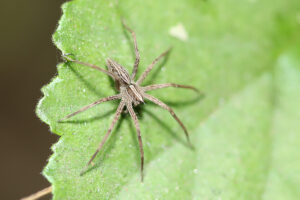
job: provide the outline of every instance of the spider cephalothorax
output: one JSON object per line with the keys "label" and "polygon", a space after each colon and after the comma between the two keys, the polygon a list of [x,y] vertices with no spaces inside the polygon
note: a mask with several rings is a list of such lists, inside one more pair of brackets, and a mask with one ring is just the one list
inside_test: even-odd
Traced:
{"label": "spider cephalothorax", "polygon": [[117,90],[120,91],[122,97],[128,101],[132,101],[132,103],[136,106],[139,104],[144,102],[144,100],[143,96],[144,92],[142,88],[132,80],[128,72],[119,64],[115,61],[111,59],[107,59],[107,63],[108,71],[109,71],[115,75],[114,82],[115,80],[115,85]]}
{"label": "spider cephalothorax", "polygon": [[79,61],[66,56],[66,55],[63,56],[66,60],[87,66],[95,69],[105,73],[111,77],[115,82],[115,87],[120,93],[116,95],[111,96],[100,99],[93,103],[82,108],[75,112],[68,115],[64,118],[59,121],[61,121],[69,118],[94,106],[103,102],[120,99],[120,103],[118,107],[114,118],[106,134],[99,145],[99,146],[87,164],[86,167],[90,164],[102,147],[108,138],[114,126],[120,117],[120,116],[123,111],[125,106],[130,115],[134,122],[137,132],[138,138],[141,157],[141,180],[143,180],[143,176],[144,156],[143,146],[138,119],[133,109],[133,105],[135,106],[139,104],[144,102],[145,99],[149,100],[170,112],[173,117],[179,124],[185,132],[188,142],[189,140],[189,136],[187,130],[183,124],[179,119],[171,108],[161,101],[154,97],[146,93],[147,91],[169,87],[174,87],[191,89],[197,92],[197,89],[191,86],[182,85],[171,83],[159,84],[144,86],[140,85],[147,76],[157,62],[169,52],[169,49],[164,52],[151,63],[137,80],[135,82],[135,78],[137,71],[138,67],[140,58],[136,40],[135,33],[127,26],[123,23],[124,26],[132,35],[134,43],[136,57],[132,74],[130,76],[126,69],[115,61],[111,59],[107,59],[106,63],[108,68],[108,70],[103,69],[97,66]]}

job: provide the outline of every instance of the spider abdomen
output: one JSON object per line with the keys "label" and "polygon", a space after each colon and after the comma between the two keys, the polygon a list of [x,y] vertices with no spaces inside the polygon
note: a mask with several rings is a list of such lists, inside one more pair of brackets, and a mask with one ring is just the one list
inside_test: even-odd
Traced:
{"label": "spider abdomen", "polygon": [[120,87],[120,91],[122,95],[124,100],[129,103],[129,102],[134,104],[135,106],[139,104],[144,102],[143,96],[143,92],[139,86],[135,84],[128,84],[130,85]]}

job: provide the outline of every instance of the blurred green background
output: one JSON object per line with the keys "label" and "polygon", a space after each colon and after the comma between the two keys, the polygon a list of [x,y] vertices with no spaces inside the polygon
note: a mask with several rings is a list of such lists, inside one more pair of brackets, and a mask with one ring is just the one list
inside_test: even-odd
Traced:
{"label": "blurred green background", "polygon": [[0,39],[0,55],[1,59],[0,76],[0,92],[1,96],[0,129],[1,134],[0,145],[0,156],[1,160],[0,173],[1,180],[0,185],[0,200],[19,199],[50,185],[48,182],[40,173],[47,162],[47,159],[51,153],[50,147],[58,138],[53,134],[49,134],[48,126],[40,121],[35,114],[35,107],[39,99],[42,95],[39,88],[49,82],[56,72],[56,65],[60,59],[59,54],[52,42],[51,36],[55,29],[61,14],[60,7],[64,0],[46,1],[34,0],[24,1],[18,0],[14,1],[4,0],[0,0],[0,20],[1,24]]}

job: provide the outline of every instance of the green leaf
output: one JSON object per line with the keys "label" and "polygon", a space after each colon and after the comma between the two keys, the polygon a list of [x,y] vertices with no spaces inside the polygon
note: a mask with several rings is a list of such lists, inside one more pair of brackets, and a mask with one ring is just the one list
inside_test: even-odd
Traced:
{"label": "green leaf", "polygon": [[120,63],[131,72],[135,58],[131,36],[121,25],[121,17],[136,32],[141,58],[138,76],[155,57],[172,45],[173,49],[167,58],[157,66],[146,80],[145,84],[171,82],[195,86],[206,94],[205,98],[201,99],[193,92],[175,88],[160,90],[150,93],[172,106],[190,132],[195,150],[188,148],[183,131],[169,113],[147,102],[136,110],[140,121],[145,153],[145,183],[140,183],[140,157],[135,128],[129,116],[124,114],[103,149],[87,172],[83,176],[79,175],[98,145],[111,123],[118,102],[107,102],[82,113],[63,123],[56,122],[61,118],[96,100],[116,93],[112,81],[105,74],[83,66],[71,63],[58,65],[58,76],[42,89],[44,96],[40,101],[37,108],[37,114],[45,123],[49,124],[51,131],[61,136],[57,144],[52,147],[54,152],[43,172],[53,186],[54,199],[234,199],[299,199],[300,179],[299,175],[300,163],[298,148],[300,141],[299,130],[300,88],[299,23],[299,13],[300,3],[296,0],[281,1],[277,0],[245,1],[229,0],[225,1],[167,0],[163,1],[137,0],[120,1],[78,0],[63,4],[63,14],[53,38],[55,45],[64,53],[71,53],[79,60],[97,65],[105,68],[105,60],[109,57]]}
{"label": "green leaf", "polygon": [[300,40],[295,45],[291,47],[279,58],[275,73],[275,87],[276,97],[274,105],[272,123],[272,128],[270,132],[270,139],[272,142],[271,151],[271,161],[269,164],[269,174],[266,186],[266,191],[264,194],[264,199],[270,199],[274,200],[283,199],[300,199],[300,154],[299,150],[300,142],[300,123],[299,125],[300,110]]}

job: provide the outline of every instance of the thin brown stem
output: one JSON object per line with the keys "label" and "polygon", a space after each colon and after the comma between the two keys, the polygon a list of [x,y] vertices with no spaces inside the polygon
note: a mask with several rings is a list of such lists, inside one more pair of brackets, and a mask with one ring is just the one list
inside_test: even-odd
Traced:
{"label": "thin brown stem", "polygon": [[167,105],[161,101],[154,97],[150,95],[145,93],[144,95],[145,97],[146,98],[152,102],[158,105],[164,109],[170,112],[170,113],[176,121],[177,121],[184,131],[184,132],[189,143],[190,143],[189,136],[188,132],[186,128],[179,118],[177,116],[173,110]]}
{"label": "thin brown stem", "polygon": [[150,72],[156,63],[162,58],[168,54],[168,52],[172,49],[170,48],[168,49],[159,56],[150,64],[139,78],[136,83],[139,85],[140,85]]}
{"label": "thin brown stem", "polygon": [[46,188],[31,195],[27,197],[21,198],[21,200],[35,200],[46,195],[51,193],[52,191],[52,186],[50,186]]}
{"label": "thin brown stem", "polygon": [[122,101],[121,101],[118,107],[114,118],[106,134],[100,143],[97,149],[90,159],[89,161],[83,170],[82,169],[81,176],[86,169],[91,163],[94,159],[98,153],[102,148],[112,131],[112,130],[114,127],[116,123],[120,117],[121,114],[125,105],[126,104]]}
{"label": "thin brown stem", "polygon": [[137,43],[136,38],[135,32],[130,28],[128,27],[124,21],[123,19],[122,22],[122,23],[125,28],[131,33],[134,43],[135,51],[135,57],[136,55],[133,71],[131,77],[131,78],[133,81],[135,77],[137,72],[140,59],[140,56]]}
{"label": "thin brown stem", "polygon": [[87,63],[73,59],[65,55],[63,55],[63,58],[67,60],[68,61],[74,62],[82,65],[87,66],[102,72],[112,77],[112,78],[116,78],[114,74],[110,72],[95,65]]}
{"label": "thin brown stem", "polygon": [[63,118],[58,121],[59,122],[63,121],[80,113],[98,104],[109,101],[119,99],[121,98],[119,94],[117,95],[111,96],[100,99],[88,105],[83,107],[77,111],[68,115],[67,116]]}
{"label": "thin brown stem", "polygon": [[183,88],[190,89],[195,91],[199,93],[199,90],[194,87],[186,85],[183,85],[171,83],[165,83],[163,84],[158,84],[150,85],[143,87],[144,91],[148,91],[164,88],[168,87]]}
{"label": "thin brown stem", "polygon": [[143,177],[144,161],[144,153],[142,140],[140,131],[140,127],[139,124],[138,119],[133,109],[132,104],[131,102],[126,104],[127,108],[127,110],[128,110],[130,114],[132,119],[133,119],[137,132],[139,145],[140,152],[141,158],[141,180],[143,183]]}

